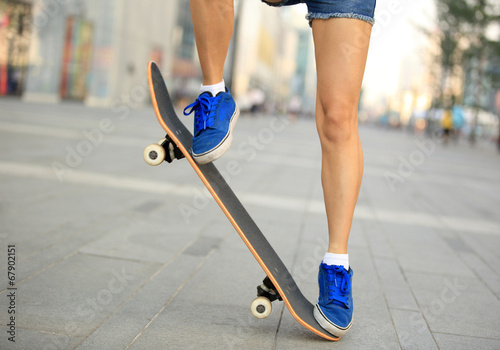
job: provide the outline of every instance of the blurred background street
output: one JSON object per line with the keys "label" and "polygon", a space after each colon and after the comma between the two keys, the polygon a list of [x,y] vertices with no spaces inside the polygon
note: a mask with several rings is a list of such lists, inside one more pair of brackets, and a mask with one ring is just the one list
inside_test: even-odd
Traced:
{"label": "blurred background street", "polygon": [[[500,88],[500,3],[496,1],[450,0],[378,0],[359,111],[360,131],[365,157],[365,171],[350,241],[350,257],[354,272],[355,323],[352,330],[337,344],[323,342],[296,323],[282,304],[276,304],[268,320],[253,320],[248,307],[264,274],[185,160],[150,168],[142,159],[143,147],[164,137],[151,108],[145,68],[149,59],[158,62],[179,112],[198,95],[201,77],[187,0],[85,0],[0,0],[0,277],[0,349],[328,349],[500,349],[500,191],[499,132]],[[312,38],[302,5],[274,10],[257,0],[237,0],[235,33],[226,62],[225,79],[243,112],[236,128],[233,148],[215,163],[292,272],[305,295],[313,302],[317,297],[317,267],[326,246],[326,224],[320,180],[320,148],[313,116],[316,81]],[[8,246],[16,246],[15,343],[10,340]],[[182,118],[191,129],[191,118]]]}

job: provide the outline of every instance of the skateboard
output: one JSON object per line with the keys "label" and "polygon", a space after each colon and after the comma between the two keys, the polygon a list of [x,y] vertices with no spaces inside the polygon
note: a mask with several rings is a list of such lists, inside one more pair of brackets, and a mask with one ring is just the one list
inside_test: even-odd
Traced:
{"label": "skateboard", "polygon": [[160,124],[166,133],[165,138],[145,148],[143,156],[146,162],[151,165],[159,165],[164,161],[171,162],[175,159],[186,158],[224,213],[267,276],[257,288],[257,297],[251,304],[250,308],[253,315],[258,318],[265,318],[271,313],[273,300],[282,300],[295,320],[307,329],[328,340],[335,341],[340,339],[323,330],[313,317],[313,306],[301,292],[290,273],[278,255],[217,169],[213,163],[203,164],[197,164],[191,155],[192,145],[192,134],[178,118],[175,112],[164,80],[158,67],[154,62],[149,62],[148,67],[148,80],[151,97],[156,116]]}

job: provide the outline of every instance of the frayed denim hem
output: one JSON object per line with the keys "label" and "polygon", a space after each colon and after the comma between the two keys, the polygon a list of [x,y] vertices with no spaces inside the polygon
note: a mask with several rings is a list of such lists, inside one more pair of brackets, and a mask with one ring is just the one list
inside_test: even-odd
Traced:
{"label": "frayed denim hem", "polygon": [[315,19],[319,19],[340,18],[350,18],[362,20],[372,25],[374,24],[374,20],[372,17],[358,14],[354,13],[330,13],[332,14],[326,13],[307,13],[306,18],[309,22],[309,24],[312,28],[312,20]]}

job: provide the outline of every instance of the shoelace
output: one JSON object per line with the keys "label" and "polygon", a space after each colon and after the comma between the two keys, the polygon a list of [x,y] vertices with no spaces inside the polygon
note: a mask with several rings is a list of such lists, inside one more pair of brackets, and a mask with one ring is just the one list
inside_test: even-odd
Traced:
{"label": "shoelace", "polygon": [[329,300],[337,304],[339,302],[346,306],[350,308],[348,296],[351,290],[351,283],[348,272],[346,270],[343,266],[335,266],[323,265],[327,275],[328,285],[328,290]]}
{"label": "shoelace", "polygon": [[186,107],[183,112],[186,117],[195,111],[195,132],[199,131],[204,130],[209,127],[213,127],[215,124],[215,112],[217,108],[218,103],[221,96],[211,97],[207,94],[202,94],[191,104]]}

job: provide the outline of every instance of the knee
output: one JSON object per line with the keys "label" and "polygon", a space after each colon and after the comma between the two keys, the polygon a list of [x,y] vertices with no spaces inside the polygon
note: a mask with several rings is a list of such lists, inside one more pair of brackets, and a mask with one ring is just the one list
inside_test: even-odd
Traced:
{"label": "knee", "polygon": [[318,112],[321,114],[318,118],[318,130],[321,141],[324,145],[329,144],[336,144],[348,142],[357,136],[358,125],[357,114],[357,103],[350,103],[342,101],[335,102],[320,106],[321,110]]}

